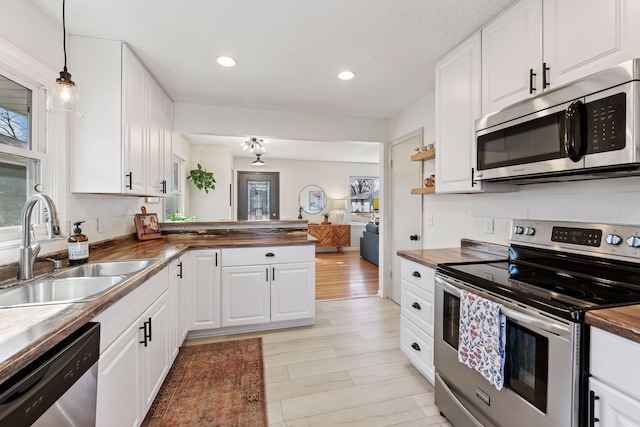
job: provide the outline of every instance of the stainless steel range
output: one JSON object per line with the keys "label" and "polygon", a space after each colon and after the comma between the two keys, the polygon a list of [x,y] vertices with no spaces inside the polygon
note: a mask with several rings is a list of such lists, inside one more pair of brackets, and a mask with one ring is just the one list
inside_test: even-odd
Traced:
{"label": "stainless steel range", "polygon": [[[513,220],[508,259],[472,263],[440,264],[436,270],[434,352],[436,375],[436,404],[444,415],[456,426],[513,426],[524,427],[555,426],[586,426],[588,402],[588,366],[589,326],[584,323],[585,312],[591,310],[640,303],[640,226],[628,226],[521,220]],[[501,311],[506,317],[506,340],[504,362],[504,387],[499,391],[477,372],[458,361],[460,302],[462,290],[501,304]]]}

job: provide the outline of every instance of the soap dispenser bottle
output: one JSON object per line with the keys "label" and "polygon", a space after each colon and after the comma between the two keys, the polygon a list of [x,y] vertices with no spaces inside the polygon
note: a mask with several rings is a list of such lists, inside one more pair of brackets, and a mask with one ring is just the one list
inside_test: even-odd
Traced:
{"label": "soap dispenser bottle", "polygon": [[88,237],[82,233],[82,232],[79,226],[85,221],[74,222],[75,227],[74,232],[68,239],[68,253],[69,265],[76,265],[88,262],[89,256],[89,252]]}

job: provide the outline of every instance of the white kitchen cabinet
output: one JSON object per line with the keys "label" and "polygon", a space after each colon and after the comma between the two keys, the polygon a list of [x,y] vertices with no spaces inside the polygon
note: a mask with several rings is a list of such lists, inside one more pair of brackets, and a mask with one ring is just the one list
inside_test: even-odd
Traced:
{"label": "white kitchen cabinet", "polygon": [[163,269],[125,297],[94,318],[94,321],[101,322],[101,352],[98,364],[97,395],[97,426],[139,426],[143,420],[170,368],[169,298],[167,269]]}
{"label": "white kitchen cabinet", "polygon": [[191,289],[191,295],[189,296],[190,306],[189,330],[198,330],[219,328],[221,325],[221,304],[220,300],[221,264],[221,251],[217,249],[200,249],[196,250],[192,250],[187,254],[188,260],[188,270],[183,273],[183,275],[188,275],[189,288]]}
{"label": "white kitchen cabinet", "polygon": [[480,97],[481,91],[481,39],[480,32],[477,32],[436,63],[436,91],[435,132],[438,153],[436,157],[436,193],[464,193],[479,192],[483,190],[483,184],[473,182],[473,169],[476,164],[476,156],[474,123],[481,113]]}
{"label": "white kitchen cabinet", "polygon": [[482,114],[486,115],[519,101],[539,94],[546,90],[555,88],[640,55],[640,47],[637,42],[640,32],[637,22],[640,17],[640,3],[635,0],[520,0],[482,30]]}
{"label": "white kitchen cabinet", "polygon": [[222,249],[222,326],[236,326],[305,319],[312,319],[315,315],[315,250],[313,245],[299,246]]}
{"label": "white kitchen cabinet", "polygon": [[187,280],[184,280],[184,264],[182,257],[172,261],[169,265],[169,279],[170,311],[170,350],[171,360],[175,360],[176,357],[189,329],[188,317],[189,309],[188,305],[189,301],[188,295],[189,289]]}
{"label": "white kitchen cabinet", "polygon": [[482,115],[499,110],[520,100],[542,93],[542,78],[541,74],[542,60],[542,0],[520,0],[484,28],[482,30]]}
{"label": "white kitchen cabinet", "polygon": [[638,371],[637,362],[640,358],[640,343],[635,342],[595,327],[591,327],[590,365],[589,388],[590,407],[593,411],[590,416],[599,420],[592,425],[599,426],[618,426],[623,427],[640,426],[640,389],[638,389]]}
{"label": "white kitchen cabinet", "polygon": [[401,257],[401,348],[415,366],[433,385],[435,373],[433,343],[435,270],[429,267]]}
{"label": "white kitchen cabinet", "polygon": [[119,41],[73,36],[70,40],[70,49],[76,59],[74,66],[75,73],[83,78],[77,82],[82,89],[82,103],[85,116],[82,120],[73,121],[70,133],[70,187],[72,192],[160,196],[165,194],[171,171],[171,138],[166,135],[172,128],[172,105],[168,113],[171,101],[144,66],[127,45]]}

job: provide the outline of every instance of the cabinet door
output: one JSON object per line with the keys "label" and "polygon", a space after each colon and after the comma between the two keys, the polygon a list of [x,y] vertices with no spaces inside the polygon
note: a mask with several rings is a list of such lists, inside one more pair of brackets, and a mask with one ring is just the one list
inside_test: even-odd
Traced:
{"label": "cabinet door", "polygon": [[269,265],[223,267],[222,272],[221,306],[222,326],[233,326],[266,323],[270,322],[270,289],[271,277],[274,273]]}
{"label": "cabinet door", "polygon": [[221,272],[220,263],[220,250],[194,250],[188,253],[190,258],[188,273],[189,275],[189,285],[192,290],[192,294],[189,298],[190,301],[191,325],[190,329],[195,330],[217,328],[221,326],[220,307],[220,276]]}
{"label": "cabinet door", "polygon": [[123,104],[123,168],[124,175],[122,179],[123,184],[122,193],[145,194],[146,188],[146,158],[145,147],[147,138],[146,119],[146,111],[147,71],[143,65],[127,47],[123,44],[122,57],[122,72],[123,86],[122,90]]}
{"label": "cabinet door", "polygon": [[97,396],[97,406],[96,423],[97,427],[128,426],[139,426],[143,419],[142,405],[142,381],[138,371],[142,348],[140,343],[139,326],[135,321],[134,324],[130,325],[110,347],[101,354],[98,363]]}
{"label": "cabinet door", "polygon": [[640,52],[638,41],[640,34],[640,27],[637,22],[640,15],[640,3],[636,0],[544,0],[544,24],[543,45],[545,61],[549,67],[549,82],[553,88],[638,56]]}
{"label": "cabinet door", "polygon": [[187,311],[184,305],[184,291],[187,287],[183,285],[182,274],[182,260],[178,259],[171,262],[168,273],[169,277],[169,296],[170,318],[169,326],[170,332],[170,359],[173,361],[177,355],[184,338],[183,332],[186,327],[186,321],[184,321]]}
{"label": "cabinet door", "polygon": [[437,145],[436,168],[436,193],[482,192],[482,184],[472,182],[472,170],[476,163],[476,155],[474,131],[474,122],[480,115],[481,37],[479,31],[436,63],[436,139]]}
{"label": "cabinet door", "polygon": [[271,289],[271,321],[281,321],[308,318],[313,318],[315,315],[315,263],[311,262],[307,263],[296,263],[271,265],[271,272],[272,278]]}
{"label": "cabinet door", "polygon": [[[166,292],[142,315],[139,327],[143,327],[143,322],[147,322],[147,333],[146,346],[142,343],[141,360],[141,364],[139,369],[143,371],[144,409],[144,413],[149,409],[167,374],[170,367],[170,360],[169,356],[170,352],[169,345],[170,336],[169,331],[169,318],[168,293]],[[140,333],[140,341],[145,341],[144,333],[144,329],[139,329]]]}
{"label": "cabinet door", "polygon": [[589,380],[590,398],[593,399],[593,405],[594,413],[591,415],[599,420],[596,425],[611,427],[640,427],[640,402],[609,386],[600,381],[592,376]]}
{"label": "cabinet door", "polygon": [[163,94],[161,89],[152,77],[147,78],[148,83],[146,100],[147,116],[147,133],[148,137],[147,144],[148,161],[147,168],[147,189],[146,193],[152,195],[161,195],[166,184],[163,184],[165,171],[165,162],[164,158],[165,154],[163,145],[164,133],[162,128],[163,114],[163,106],[162,104]]}
{"label": "cabinet door", "polygon": [[160,159],[162,163],[159,167],[162,169],[161,180],[166,181],[164,188],[166,194],[172,190],[171,178],[172,180],[172,163],[173,159],[172,144],[173,118],[173,102],[163,91],[161,94],[161,133],[163,154]]}
{"label": "cabinet door", "polygon": [[482,30],[482,116],[496,111],[516,102],[542,92],[540,84],[542,80],[541,70],[542,66],[542,0],[520,0]]}

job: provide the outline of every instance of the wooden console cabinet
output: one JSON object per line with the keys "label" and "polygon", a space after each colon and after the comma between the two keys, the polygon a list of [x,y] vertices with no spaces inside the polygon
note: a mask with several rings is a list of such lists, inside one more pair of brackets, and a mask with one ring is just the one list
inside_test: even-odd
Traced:
{"label": "wooden console cabinet", "polygon": [[320,247],[337,247],[338,251],[341,251],[342,247],[346,247],[350,246],[351,240],[351,226],[348,224],[308,224],[308,233],[319,240],[319,241],[316,245]]}

